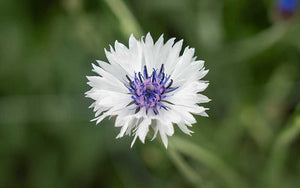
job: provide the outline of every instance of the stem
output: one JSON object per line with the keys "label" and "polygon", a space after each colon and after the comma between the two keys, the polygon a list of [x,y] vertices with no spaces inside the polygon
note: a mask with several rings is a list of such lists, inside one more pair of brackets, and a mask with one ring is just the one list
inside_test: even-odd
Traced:
{"label": "stem", "polygon": [[184,161],[180,155],[175,149],[174,147],[170,145],[168,149],[168,154],[171,159],[172,160],[174,164],[187,180],[196,187],[201,187],[202,178]]}
{"label": "stem", "polygon": [[126,5],[122,0],[104,0],[120,22],[121,30],[125,38],[129,38],[127,37],[132,33],[140,37],[142,34],[143,33],[141,28],[137,21]]}
{"label": "stem", "polygon": [[173,146],[180,152],[192,158],[201,163],[202,163],[219,175],[229,186],[230,187],[239,187],[237,188],[245,187],[245,185],[242,181],[238,174],[232,169],[223,161],[210,151],[206,150],[198,145],[196,145],[186,140],[177,137],[173,137],[171,141],[173,142]]}
{"label": "stem", "polygon": [[288,124],[291,123],[291,125],[288,125],[286,129],[281,132],[276,140],[275,140],[272,152],[271,153],[271,157],[268,164],[267,171],[267,186],[274,187],[275,187],[279,186],[281,175],[280,173],[284,164],[289,147],[293,141],[297,138],[300,132],[300,118],[299,113],[300,112],[296,113],[292,119]]}
{"label": "stem", "polygon": [[[260,53],[274,45],[274,44],[282,39],[287,32],[289,28],[288,29],[286,25],[281,24],[277,24],[254,36],[244,40],[237,43],[231,44],[223,48],[222,47],[220,52],[218,52],[218,57],[216,57],[212,56],[211,62],[219,62],[219,59],[223,59],[221,63],[228,66],[228,65],[232,65],[237,63],[242,62]],[[263,43],[260,41],[264,41]]]}

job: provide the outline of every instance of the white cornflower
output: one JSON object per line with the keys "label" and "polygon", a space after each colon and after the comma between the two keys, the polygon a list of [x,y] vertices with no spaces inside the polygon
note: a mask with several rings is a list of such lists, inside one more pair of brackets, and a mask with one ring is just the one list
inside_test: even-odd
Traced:
{"label": "white cornflower", "polygon": [[143,144],[150,127],[154,130],[153,140],[159,131],[160,136],[165,147],[167,148],[168,142],[167,136],[172,136],[174,132],[173,124],[177,124],[180,129],[186,134],[191,135],[192,131],[187,128],[192,126],[196,121],[192,114],[207,116],[205,110],[209,109],[198,105],[200,103],[208,103],[210,99],[199,93],[205,90],[209,83],[206,81],[200,80],[209,72],[204,67],[204,61],[198,60],[194,56],[194,48],[186,47],[182,55],[179,54],[182,48],[183,39],[174,44],[175,38],[172,38],[165,43],[162,34],[155,44],[149,32],[144,39],[138,40],[131,34],[128,48],[116,40],[114,48],[110,45],[110,51],[104,50],[109,63],[102,61],[97,61],[99,66],[92,64],[93,70],[99,76],[88,76],[88,84],[92,87],[85,96],[95,100],[90,107],[94,108],[95,116],[95,120],[97,124],[107,117],[116,116],[115,127],[122,127],[116,138],[124,137],[124,134],[134,136],[131,146],[132,147],[138,136]]}

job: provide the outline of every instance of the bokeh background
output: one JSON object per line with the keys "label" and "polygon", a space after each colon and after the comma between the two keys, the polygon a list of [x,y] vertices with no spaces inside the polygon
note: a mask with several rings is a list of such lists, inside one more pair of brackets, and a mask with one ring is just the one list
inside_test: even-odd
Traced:
{"label": "bokeh background", "polygon": [[[189,187],[226,188],[261,187],[296,188],[300,186],[300,116],[298,104],[300,100],[300,24],[298,13],[299,1],[294,0],[115,0],[1,0],[0,6],[0,188],[68,188],[94,188],[98,187],[111,188],[146,188],[155,187],[174,188]],[[150,31],[156,40],[163,32],[165,39],[173,37],[184,40],[184,46],[195,46],[197,58],[206,60],[206,67],[211,70],[206,78],[211,84],[204,93],[213,100],[205,106],[210,108],[209,118],[197,117],[198,122],[192,129],[195,133],[189,137],[176,128],[175,135],[169,139],[170,145],[166,151],[159,138],[152,142],[148,139],[144,145],[138,141],[130,150],[131,136],[116,140],[119,129],[113,127],[113,119],[103,121],[99,126],[89,120],[94,117],[92,110],[87,107],[93,102],[83,96],[88,89],[86,75],[94,75],[91,71],[91,63],[98,59],[106,60],[103,48],[107,48],[117,40],[127,45],[130,32],[138,38]]]}

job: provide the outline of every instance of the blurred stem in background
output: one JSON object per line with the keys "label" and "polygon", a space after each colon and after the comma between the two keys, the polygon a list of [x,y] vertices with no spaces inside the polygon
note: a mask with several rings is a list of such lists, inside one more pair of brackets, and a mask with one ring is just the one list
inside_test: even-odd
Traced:
{"label": "blurred stem in background", "polygon": [[288,29],[288,25],[281,23],[277,24],[276,24],[260,33],[254,36],[235,43],[224,46],[224,48],[221,48],[219,52],[216,52],[220,55],[216,56],[212,56],[212,57],[216,57],[219,59],[214,59],[212,60],[223,64],[224,65],[232,65],[241,62],[245,61],[245,60],[254,56],[260,53],[274,45],[275,43],[279,42],[287,31]]}
{"label": "blurred stem in background", "polygon": [[289,93],[292,89],[296,74],[295,67],[290,65],[284,62],[276,69],[261,93],[262,95],[259,105],[253,104],[244,105],[241,109],[241,113],[240,118],[241,124],[245,126],[250,135],[256,142],[259,147],[264,150],[268,149],[271,143],[274,138],[274,129],[278,127],[281,122],[280,121],[283,108],[283,104]]}
{"label": "blurred stem in background", "polygon": [[196,29],[198,30],[198,36],[195,36],[198,40],[205,51],[213,51],[221,47],[224,39],[224,35],[222,18],[223,3],[222,2],[217,0],[212,0],[208,1],[200,0],[202,1],[198,1],[199,6],[198,21]]}
{"label": "blurred stem in background", "polygon": [[170,158],[173,162],[173,163],[178,169],[185,178],[195,187],[204,187],[203,184],[203,179],[200,174],[201,173],[197,173],[194,169],[192,169],[189,165],[181,156],[176,149],[171,143],[170,145],[167,152]]}
{"label": "blurred stem in background", "polygon": [[267,168],[267,172],[266,183],[268,184],[261,186],[264,187],[280,187],[280,183],[283,179],[281,174],[290,145],[297,139],[300,133],[300,107],[298,104],[298,107],[294,114],[287,123],[286,127],[278,136],[274,142],[274,143],[270,156],[269,162]]}
{"label": "blurred stem in background", "polygon": [[133,16],[131,12],[126,5],[122,0],[104,0],[110,8],[120,22],[120,24],[121,30],[125,38],[127,39],[130,34],[132,33],[138,38],[142,36],[142,32],[143,33],[141,28],[134,16]]}
{"label": "blurred stem in background", "polygon": [[101,44],[103,43],[101,38],[91,19],[86,13],[83,9],[83,0],[64,0],[63,2],[63,6],[66,11],[70,16],[70,17],[74,23],[74,29],[78,37],[82,44],[88,48],[90,52],[98,53],[100,48],[101,49],[103,45]]}
{"label": "blurred stem in background", "polygon": [[[244,183],[242,178],[227,164],[211,152],[191,142],[176,136],[173,136],[170,140],[170,147],[172,147],[171,156],[172,154],[174,155],[173,151],[176,150],[192,158],[196,161],[203,164],[213,171],[222,178],[227,183],[229,187],[245,187],[246,184]],[[184,169],[183,173],[190,169],[191,168],[184,167],[186,168],[179,168],[182,170]],[[192,174],[194,173],[190,170],[188,174]],[[179,166],[183,165],[182,163],[181,165],[177,165]]]}

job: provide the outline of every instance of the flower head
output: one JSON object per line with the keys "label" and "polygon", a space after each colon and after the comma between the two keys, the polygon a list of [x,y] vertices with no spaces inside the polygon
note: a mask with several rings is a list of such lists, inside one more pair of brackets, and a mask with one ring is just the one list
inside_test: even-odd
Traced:
{"label": "flower head", "polygon": [[110,51],[104,50],[109,63],[102,61],[97,61],[99,66],[92,64],[93,70],[99,76],[88,76],[88,83],[92,88],[86,94],[86,96],[95,100],[90,107],[95,109],[95,120],[97,124],[107,117],[116,116],[115,127],[121,127],[121,131],[117,136],[117,138],[123,137],[125,134],[134,136],[131,146],[134,144],[137,137],[144,143],[146,136],[151,126],[154,132],[153,140],[159,133],[166,148],[168,141],[167,136],[172,136],[174,132],[173,124],[177,124],[180,129],[185,133],[189,135],[193,132],[186,127],[191,127],[196,121],[192,114],[207,116],[206,112],[207,108],[197,105],[201,103],[206,103],[211,100],[200,93],[207,88],[209,82],[201,80],[208,72],[204,67],[204,61],[198,60],[194,56],[194,49],[187,46],[181,56],[182,40],[174,43],[175,38],[170,39],[165,44],[162,35],[155,44],[149,32],[145,38],[137,41],[132,34],[129,39],[129,46],[128,48],[116,40],[114,48],[110,45]]}
{"label": "flower head", "polygon": [[277,8],[281,17],[285,19],[288,18],[292,17],[297,11],[299,7],[299,0],[277,0]]}

